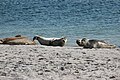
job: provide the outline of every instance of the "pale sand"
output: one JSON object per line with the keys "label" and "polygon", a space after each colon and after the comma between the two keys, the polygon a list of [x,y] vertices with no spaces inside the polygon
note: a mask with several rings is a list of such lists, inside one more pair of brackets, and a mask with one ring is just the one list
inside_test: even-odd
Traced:
{"label": "pale sand", "polygon": [[29,46],[15,45],[16,46],[8,45],[0,45],[0,80],[120,80],[120,48],[112,49],[84,49],[77,47],[48,47],[39,45],[31,46],[27,45]]}

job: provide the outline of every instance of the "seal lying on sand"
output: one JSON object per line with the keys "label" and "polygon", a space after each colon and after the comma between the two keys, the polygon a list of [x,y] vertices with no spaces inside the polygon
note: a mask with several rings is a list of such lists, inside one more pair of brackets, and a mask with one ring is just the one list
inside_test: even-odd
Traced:
{"label": "seal lying on sand", "polygon": [[84,38],[82,40],[78,39],[77,41],[76,39],[76,43],[80,46],[83,46],[85,48],[115,48],[117,46],[109,44],[106,42],[102,40],[97,40],[93,39],[91,40]]}
{"label": "seal lying on sand", "polygon": [[16,35],[15,37],[6,38],[0,39],[0,44],[4,44],[15,45],[35,45],[35,42],[31,40],[26,37],[24,37],[20,35]]}
{"label": "seal lying on sand", "polygon": [[64,46],[67,41],[66,37],[60,38],[47,38],[40,36],[37,35],[33,38],[33,42],[34,40],[38,40],[38,41],[41,45],[52,46],[62,46],[60,47]]}

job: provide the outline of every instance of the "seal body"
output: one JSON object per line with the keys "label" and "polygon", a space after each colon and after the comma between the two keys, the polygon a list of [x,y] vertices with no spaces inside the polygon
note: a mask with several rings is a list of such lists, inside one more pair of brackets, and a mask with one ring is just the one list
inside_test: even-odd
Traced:
{"label": "seal body", "polygon": [[102,40],[91,39],[91,40],[84,38],[83,39],[79,40],[81,39],[76,40],[76,42],[79,46],[83,46],[85,48],[115,48],[117,46],[113,45],[112,45]]}
{"label": "seal body", "polygon": [[34,35],[33,42],[34,40],[38,40],[38,41],[41,45],[52,46],[62,46],[60,47],[64,46],[67,41],[66,37],[60,38],[47,38],[40,36],[36,35],[35,37]]}
{"label": "seal body", "polygon": [[22,37],[21,35],[17,35],[14,37],[12,37],[0,39],[1,44],[5,44],[14,45],[35,45],[36,43],[35,42],[31,40],[26,37]]}

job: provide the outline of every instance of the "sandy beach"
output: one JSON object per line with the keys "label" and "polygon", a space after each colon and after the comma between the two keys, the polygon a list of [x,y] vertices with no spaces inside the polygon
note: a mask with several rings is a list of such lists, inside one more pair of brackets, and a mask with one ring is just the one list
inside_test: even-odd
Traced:
{"label": "sandy beach", "polygon": [[0,80],[120,80],[120,48],[110,49],[83,49],[79,47],[50,47],[38,45],[30,46],[32,45],[0,45]]}

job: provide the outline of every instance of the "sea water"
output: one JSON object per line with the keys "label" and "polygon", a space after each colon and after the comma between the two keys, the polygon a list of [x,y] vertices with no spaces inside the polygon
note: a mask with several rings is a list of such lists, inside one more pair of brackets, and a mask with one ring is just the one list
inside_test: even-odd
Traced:
{"label": "sea water", "polygon": [[91,39],[97,39],[104,40],[110,43],[115,45],[120,46],[120,0],[0,0],[0,38],[11,37],[16,35],[19,34],[26,36],[27,36],[32,39],[35,35],[40,35],[46,37],[59,37],[66,36],[68,40],[67,44],[65,45],[70,46],[76,46],[76,42],[75,44],[76,39],[80,39],[85,37]]}

